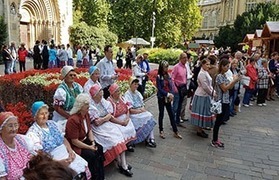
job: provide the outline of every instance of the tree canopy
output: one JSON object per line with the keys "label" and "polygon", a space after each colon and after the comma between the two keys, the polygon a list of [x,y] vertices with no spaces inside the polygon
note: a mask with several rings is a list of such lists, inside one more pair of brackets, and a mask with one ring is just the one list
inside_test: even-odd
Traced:
{"label": "tree canopy", "polygon": [[202,18],[199,7],[197,5],[197,0],[154,0],[152,1],[140,0],[74,0],[74,22],[77,23],[83,21],[90,26],[107,28],[118,36],[119,41],[125,41],[133,37],[141,37],[149,41],[151,36],[153,21],[153,12],[155,12],[155,29],[156,45],[174,46],[186,39],[191,39],[192,35],[196,32],[199,27]]}
{"label": "tree canopy", "polygon": [[241,42],[248,33],[255,33],[256,28],[257,29],[262,29],[266,21],[275,21],[279,20],[279,5],[276,4],[272,2],[268,2],[270,3],[260,3],[248,12],[244,12],[242,15],[238,15],[234,23],[233,27],[225,26],[227,27],[220,28],[218,36],[217,37],[216,36],[214,41],[217,46],[217,47],[226,46],[230,46],[234,51],[238,48],[237,44]]}

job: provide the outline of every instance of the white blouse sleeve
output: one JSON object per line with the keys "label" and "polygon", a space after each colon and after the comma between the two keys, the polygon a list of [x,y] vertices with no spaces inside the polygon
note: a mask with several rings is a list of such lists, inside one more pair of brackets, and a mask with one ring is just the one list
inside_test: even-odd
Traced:
{"label": "white blouse sleeve", "polygon": [[57,90],[56,90],[53,98],[54,100],[53,104],[56,105],[60,106],[64,105],[64,104],[66,101],[66,94],[65,90],[61,88],[57,88]]}
{"label": "white blouse sleeve", "polygon": [[39,150],[37,149],[36,148],[35,143],[29,136],[25,135],[18,135],[22,137],[27,145],[27,150],[32,154],[36,154],[36,150]]}

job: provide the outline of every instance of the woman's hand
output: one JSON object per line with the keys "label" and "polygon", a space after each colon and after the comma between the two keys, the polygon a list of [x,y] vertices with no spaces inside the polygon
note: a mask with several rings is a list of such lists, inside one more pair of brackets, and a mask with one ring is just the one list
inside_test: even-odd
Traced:
{"label": "woman's hand", "polygon": [[76,156],[73,150],[69,152],[69,157],[67,158],[71,161],[75,161],[74,160]]}
{"label": "woman's hand", "polygon": [[121,125],[123,126],[127,126],[127,125],[129,122],[130,118],[128,118],[124,121],[123,121]]}
{"label": "woman's hand", "polygon": [[72,161],[69,160],[69,158],[65,159],[63,159],[59,161],[62,165],[67,166],[65,167],[69,166]]}
{"label": "woman's hand", "polygon": [[97,151],[98,148],[97,147],[95,144],[95,143],[89,146],[91,150],[96,151]]}

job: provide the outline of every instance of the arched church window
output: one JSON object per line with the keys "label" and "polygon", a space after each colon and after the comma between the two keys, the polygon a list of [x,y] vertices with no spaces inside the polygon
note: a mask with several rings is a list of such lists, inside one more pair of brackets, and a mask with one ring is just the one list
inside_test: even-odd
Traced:
{"label": "arched church window", "polygon": [[205,12],[203,16],[203,26],[201,27],[206,28],[208,27],[208,12]]}
{"label": "arched church window", "polygon": [[16,6],[14,2],[12,4],[11,2],[10,9],[10,13],[14,15],[16,15],[17,11],[16,13]]}

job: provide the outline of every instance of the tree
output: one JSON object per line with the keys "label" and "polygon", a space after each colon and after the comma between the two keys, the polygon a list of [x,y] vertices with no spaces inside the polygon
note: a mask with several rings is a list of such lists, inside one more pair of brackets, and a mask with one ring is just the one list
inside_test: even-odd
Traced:
{"label": "tree", "polygon": [[[256,7],[249,11],[237,16],[233,26],[232,31],[233,36],[228,35],[227,39],[222,39],[226,37],[224,35],[228,30],[229,32],[228,28],[220,28],[219,34],[218,35],[215,39],[214,41],[216,45],[218,44],[217,48],[218,47],[223,46],[229,46],[234,50],[238,49],[238,43],[240,43],[248,33],[255,33],[256,28],[257,29],[262,29],[266,21],[275,21],[279,20],[279,5],[278,5],[274,3],[271,2],[267,3],[259,3]],[[221,44],[224,43],[226,44]]]}
{"label": "tree", "polygon": [[173,46],[181,42],[183,38],[189,38],[193,35],[200,25],[201,17],[199,9],[197,5],[197,0],[155,0],[151,1],[141,0],[120,0],[116,1],[111,1],[111,14],[109,14],[109,26],[112,31],[116,33],[121,41],[126,40],[132,37],[140,37],[144,38],[148,40],[151,36],[152,26],[152,16],[154,11],[156,15],[155,31],[156,41],[158,45],[163,44],[167,46]]}
{"label": "tree", "polygon": [[229,26],[228,24],[227,26],[221,27],[219,32],[218,36],[215,37],[214,42],[217,47],[232,47],[232,45],[237,43],[237,40],[235,38],[235,32],[234,28]]}

